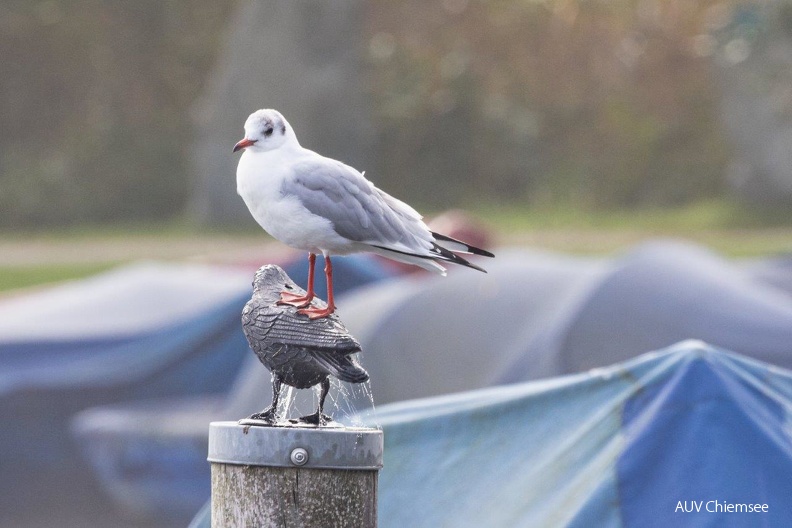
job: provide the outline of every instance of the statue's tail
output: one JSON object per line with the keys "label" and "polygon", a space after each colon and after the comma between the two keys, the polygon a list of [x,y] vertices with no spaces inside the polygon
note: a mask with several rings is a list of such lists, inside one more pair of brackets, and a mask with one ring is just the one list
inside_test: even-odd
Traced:
{"label": "statue's tail", "polygon": [[369,373],[359,365],[356,358],[350,355],[344,355],[334,351],[314,351],[313,354],[317,362],[321,364],[331,375],[342,381],[353,383],[362,383],[369,380]]}

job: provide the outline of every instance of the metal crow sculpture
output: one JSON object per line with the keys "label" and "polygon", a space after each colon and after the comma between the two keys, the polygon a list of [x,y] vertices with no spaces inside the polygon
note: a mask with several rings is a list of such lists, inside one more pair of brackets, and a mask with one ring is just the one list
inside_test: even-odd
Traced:
{"label": "metal crow sculpture", "polygon": [[[360,345],[350,334],[336,315],[318,319],[310,319],[298,314],[295,307],[278,304],[284,290],[299,294],[306,293],[295,284],[281,268],[275,265],[265,265],[256,272],[252,297],[245,306],[242,313],[243,330],[250,347],[272,374],[273,392],[272,405],[261,412],[251,415],[248,420],[260,420],[272,426],[278,422],[277,407],[283,383],[301,390],[321,384],[321,391],[317,413],[300,418],[300,422],[324,426],[333,419],[323,413],[324,402],[330,387],[329,375],[350,383],[361,383],[368,380],[369,376],[352,355],[361,351]],[[313,303],[325,303],[314,298]]]}

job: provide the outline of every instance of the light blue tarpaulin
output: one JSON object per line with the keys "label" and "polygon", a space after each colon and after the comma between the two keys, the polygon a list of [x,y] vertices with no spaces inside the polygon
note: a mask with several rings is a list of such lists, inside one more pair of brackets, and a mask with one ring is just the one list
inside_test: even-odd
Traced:
{"label": "light blue tarpaulin", "polygon": [[[713,348],[698,341],[686,341],[661,351],[646,354],[625,363],[575,375],[387,405],[378,410],[375,420],[385,429],[385,459],[379,482],[379,525],[384,528],[421,527],[603,527],[626,528],[792,526],[792,420],[792,372]],[[767,512],[725,512],[748,505],[767,504]],[[209,526],[206,510],[194,520],[193,527]],[[699,503],[701,512],[684,512]]]}
{"label": "light blue tarpaulin", "polygon": [[[84,389],[143,383],[167,369],[169,373],[157,387],[146,386],[140,396],[151,397],[160,395],[223,392],[227,390],[248,350],[239,322],[241,310],[250,295],[254,269],[228,267],[159,263],[152,262],[128,265],[91,278],[58,286],[0,302],[0,396],[21,390]],[[372,258],[338,258],[336,291],[341,292],[389,276]],[[307,262],[300,258],[285,268],[302,285],[307,278]],[[186,370],[180,368],[189,358],[201,354],[213,366],[196,361]],[[324,276],[316,279],[317,292],[324,291]]]}
{"label": "light blue tarpaulin", "polygon": [[[378,414],[386,436],[385,466],[380,477],[380,522],[382,527],[541,526],[617,527],[722,526],[792,526],[792,443],[789,411],[792,407],[792,373],[718,350],[690,340],[658,353],[647,354],[623,364],[573,376],[389,406]],[[684,513],[676,509],[680,501],[714,501],[768,505],[768,513]]]}
{"label": "light blue tarpaulin", "polygon": [[[251,270],[194,265],[152,263],[129,265],[83,280],[44,289],[0,302],[0,397],[23,390],[38,390],[109,387],[141,381],[206,347],[213,348],[224,341],[209,337],[221,334],[236,321],[231,317],[244,303],[250,282]],[[206,383],[201,392],[220,391],[228,382],[228,376],[220,376],[216,383],[209,375],[198,379]],[[225,355],[230,375],[233,380],[233,366],[241,362],[243,352],[235,352],[231,358]],[[189,391],[188,386],[177,385],[174,379],[171,390],[151,390],[148,395]],[[198,368],[189,372],[194,376],[204,376]],[[238,341],[239,347],[244,351],[244,341]]]}

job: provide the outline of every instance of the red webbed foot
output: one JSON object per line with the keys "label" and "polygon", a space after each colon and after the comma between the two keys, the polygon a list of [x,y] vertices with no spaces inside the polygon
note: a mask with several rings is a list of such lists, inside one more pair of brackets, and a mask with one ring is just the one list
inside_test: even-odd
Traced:
{"label": "red webbed foot", "polygon": [[335,306],[329,306],[325,308],[321,308],[313,306],[310,307],[301,309],[297,311],[298,314],[302,314],[306,315],[311,319],[315,319],[324,318],[329,316],[335,312]]}
{"label": "red webbed foot", "polygon": [[280,300],[276,303],[279,305],[288,305],[293,306],[299,308],[304,308],[309,306],[314,296],[313,294],[300,295],[287,291],[282,291]]}

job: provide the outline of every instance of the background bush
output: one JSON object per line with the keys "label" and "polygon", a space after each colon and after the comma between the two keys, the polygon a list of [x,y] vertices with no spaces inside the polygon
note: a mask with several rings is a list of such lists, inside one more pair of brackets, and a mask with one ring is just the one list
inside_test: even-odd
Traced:
{"label": "background bush", "polygon": [[[527,205],[563,203],[578,207],[632,207],[674,205],[724,195],[729,148],[718,121],[718,90],[712,67],[716,32],[729,22],[730,6],[710,1],[648,0],[613,2],[566,0],[528,1],[444,0],[440,2],[372,0],[366,3],[366,79],[376,137],[377,181],[392,193],[424,206],[508,201]],[[0,7],[0,51],[3,61],[0,91],[0,226],[11,227],[163,219],[182,215],[192,186],[187,158],[191,135],[190,107],[200,95],[222,41],[233,3],[229,0],[141,1],[49,0],[38,2],[7,0]]]}

